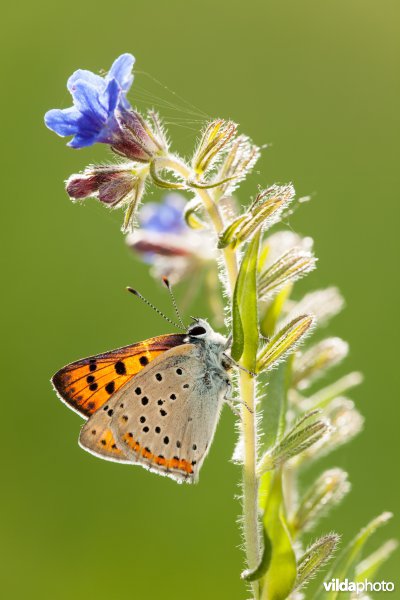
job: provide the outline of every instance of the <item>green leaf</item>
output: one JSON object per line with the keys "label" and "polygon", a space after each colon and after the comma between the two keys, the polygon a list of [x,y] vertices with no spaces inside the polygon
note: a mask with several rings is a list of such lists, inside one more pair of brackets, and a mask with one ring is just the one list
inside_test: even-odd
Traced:
{"label": "green leaf", "polygon": [[251,371],[255,371],[256,358],[259,334],[258,329],[257,277],[257,268],[259,247],[261,231],[260,228],[254,236],[248,246],[242,261],[233,296],[232,314],[233,318],[232,328],[233,338],[231,353],[233,359],[237,361],[242,357],[242,362],[245,367]]}
{"label": "green leaf", "polygon": [[263,431],[263,435],[260,441],[259,449],[262,454],[269,448],[275,445],[282,426],[282,421],[285,415],[287,401],[288,361],[280,363],[274,370],[267,373],[265,398],[263,398],[261,430]]}
{"label": "green leaf", "polygon": [[232,303],[232,337],[233,335],[231,350],[231,356],[235,361],[239,361],[243,353],[244,345],[244,332],[243,325],[241,317],[241,313],[239,309],[239,302],[238,298],[239,294],[239,281],[237,280],[233,296]]}
{"label": "green leaf", "polygon": [[269,337],[273,336],[278,321],[282,313],[283,307],[291,292],[293,287],[291,283],[289,283],[280,291],[270,303],[260,321],[260,328],[262,335]]}
{"label": "green leaf", "polygon": [[263,531],[263,541],[264,543],[262,555],[260,561],[258,565],[255,569],[251,570],[247,570],[242,573],[241,577],[249,582],[253,582],[259,580],[266,572],[269,566],[271,560],[272,552],[272,548],[270,540],[264,528]]}
{"label": "green leaf", "polygon": [[264,531],[270,542],[270,550],[267,546],[267,550],[270,554],[269,560],[264,562],[268,564],[268,569],[261,582],[262,591],[261,596],[261,600],[283,600],[288,597],[293,589],[296,579],[297,574],[295,554],[292,545],[284,513],[282,482],[282,475],[281,470],[277,470],[273,476],[265,508],[263,522]]}
{"label": "green leaf", "polygon": [[[342,581],[347,577],[350,580],[354,580],[356,566],[365,545],[373,533],[380,527],[386,523],[392,517],[391,513],[386,512],[373,519],[366,527],[362,529],[348,545],[344,549],[339,555],[326,578],[326,581],[336,578]],[[333,591],[328,593],[324,590],[320,596],[324,600],[336,600],[340,591]]]}

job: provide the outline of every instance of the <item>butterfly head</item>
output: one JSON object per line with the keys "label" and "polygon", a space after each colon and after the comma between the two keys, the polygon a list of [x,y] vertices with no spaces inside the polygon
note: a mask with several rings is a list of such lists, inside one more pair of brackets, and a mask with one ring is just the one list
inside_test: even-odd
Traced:
{"label": "butterfly head", "polygon": [[204,319],[192,317],[193,321],[188,328],[187,333],[188,337],[187,339],[190,343],[194,343],[202,341],[206,343],[214,344],[217,346],[221,346],[221,348],[225,349],[227,340],[221,335],[213,330],[209,323]]}
{"label": "butterfly head", "polygon": [[187,332],[189,337],[200,339],[204,339],[209,335],[214,332],[211,327],[206,320],[199,318],[192,317],[194,321],[190,325]]}

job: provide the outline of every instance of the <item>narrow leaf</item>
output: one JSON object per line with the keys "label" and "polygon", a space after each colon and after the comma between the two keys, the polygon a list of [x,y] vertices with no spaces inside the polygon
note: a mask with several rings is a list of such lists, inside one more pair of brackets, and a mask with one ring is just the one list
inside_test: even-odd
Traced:
{"label": "narrow leaf", "polygon": [[271,554],[269,562],[269,567],[265,575],[261,581],[262,590],[261,595],[261,600],[283,600],[288,597],[293,589],[296,579],[297,572],[296,565],[296,560],[284,514],[282,484],[282,475],[279,469],[273,476],[270,490],[265,509],[263,521],[263,526],[271,545]]}
{"label": "narrow leaf", "polygon": [[249,582],[253,582],[258,580],[265,574],[268,569],[271,559],[272,548],[270,540],[264,528],[263,530],[263,541],[264,543],[262,555],[260,561],[258,565],[255,569],[251,570],[249,569],[244,571],[241,575],[242,579],[243,579]]}
{"label": "narrow leaf", "polygon": [[265,312],[260,321],[260,329],[263,336],[270,337],[274,334],[278,320],[281,316],[284,305],[292,290],[292,284],[289,283],[279,292],[269,304]]}
{"label": "narrow leaf", "polygon": [[232,309],[233,321],[232,327],[233,333],[233,340],[231,352],[232,358],[237,361],[243,356],[242,363],[248,369],[254,372],[259,338],[258,325],[257,280],[257,267],[260,237],[262,231],[258,230],[247,247],[240,269],[233,296],[233,305]]}
{"label": "narrow leaf", "polygon": [[308,349],[295,359],[293,367],[293,386],[303,389],[308,388],[315,380],[324,375],[326,371],[337,365],[345,358],[348,353],[348,343],[337,337],[330,337],[319,342]]}
{"label": "narrow leaf", "polygon": [[277,368],[267,373],[267,380],[266,391],[261,413],[262,425],[261,429],[264,433],[261,440],[260,449],[262,452],[274,446],[277,441],[281,427],[282,420],[283,416],[286,411],[287,401],[286,397],[287,393],[288,369],[288,362],[282,362]]}

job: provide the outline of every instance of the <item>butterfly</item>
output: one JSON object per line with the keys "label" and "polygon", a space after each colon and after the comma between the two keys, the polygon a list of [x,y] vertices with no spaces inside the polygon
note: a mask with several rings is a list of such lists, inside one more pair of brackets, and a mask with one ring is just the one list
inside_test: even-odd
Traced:
{"label": "butterfly", "polygon": [[[185,333],[163,335],[71,363],[57,372],[52,379],[56,393],[68,406],[86,419],[79,436],[79,443],[82,448],[100,458],[124,463],[140,465],[153,472],[170,477],[178,482],[196,482],[202,465],[212,443],[222,406],[231,397],[231,383],[229,372],[232,367],[232,359],[225,353],[231,342],[218,333],[203,319],[195,319]],[[149,304],[137,291],[130,290]]]}

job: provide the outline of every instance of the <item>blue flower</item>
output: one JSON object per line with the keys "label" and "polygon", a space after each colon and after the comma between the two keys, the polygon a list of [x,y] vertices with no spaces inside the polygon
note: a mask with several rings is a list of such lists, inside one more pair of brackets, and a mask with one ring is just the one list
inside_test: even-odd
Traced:
{"label": "blue flower", "polygon": [[187,225],[183,215],[187,204],[186,200],[181,194],[172,192],[164,195],[161,201],[147,203],[141,207],[138,213],[139,228],[127,236],[127,244],[143,262],[152,265],[152,273],[158,281],[164,275],[174,284],[187,277],[194,277],[205,264],[215,264],[216,256],[216,247],[215,240],[207,229],[192,229]]}
{"label": "blue flower", "polygon": [[139,214],[139,218],[141,226],[144,230],[160,233],[182,234],[190,229],[186,224],[183,217],[184,208],[186,203],[184,198],[180,194],[174,193],[165,195],[162,202],[154,202],[146,203],[142,208]]}
{"label": "blue flower", "polygon": [[68,80],[67,87],[73,98],[73,107],[65,109],[54,109],[47,112],[45,116],[45,122],[48,128],[61,136],[74,136],[68,145],[74,148],[81,148],[99,142],[105,143],[118,147],[124,134],[117,116],[117,112],[123,114],[132,111],[126,96],[133,82],[132,70],[135,60],[131,54],[126,53],[117,58],[106,76],[102,77],[86,70],[77,70]]}

